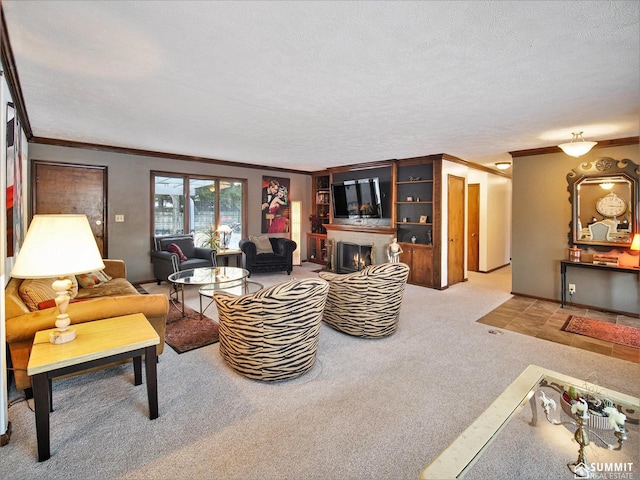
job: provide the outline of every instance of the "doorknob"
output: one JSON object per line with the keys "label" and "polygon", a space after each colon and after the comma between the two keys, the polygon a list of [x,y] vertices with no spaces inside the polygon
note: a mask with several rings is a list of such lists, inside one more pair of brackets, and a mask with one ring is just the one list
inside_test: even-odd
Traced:
{"label": "doorknob", "polygon": [[454,239],[452,238],[449,240],[452,244],[454,241]]}
{"label": "doorknob", "polygon": [[94,223],[97,223],[95,224],[99,226],[103,223],[102,222],[101,220],[98,220]]}
{"label": "doorknob", "polygon": [[476,233],[472,233],[472,237],[475,237],[477,234]]}

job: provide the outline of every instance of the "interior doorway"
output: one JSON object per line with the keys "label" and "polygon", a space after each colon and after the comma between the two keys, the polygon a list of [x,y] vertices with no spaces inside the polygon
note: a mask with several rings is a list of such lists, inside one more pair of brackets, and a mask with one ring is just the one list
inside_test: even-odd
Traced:
{"label": "interior doorway", "polygon": [[31,173],[33,190],[32,205],[33,214],[85,214],[88,219],[101,254],[103,258],[108,258],[107,237],[107,166],[90,166],[47,162],[34,160]]}
{"label": "interior doorway", "polygon": [[480,201],[480,184],[468,184],[468,201],[467,210],[468,214],[467,229],[467,241],[468,245],[467,262],[467,269],[470,271],[479,272],[479,245]]}
{"label": "interior doorway", "polygon": [[452,175],[448,175],[448,252],[447,256],[448,274],[448,286],[464,281],[465,246],[464,241],[465,211],[465,179]]}

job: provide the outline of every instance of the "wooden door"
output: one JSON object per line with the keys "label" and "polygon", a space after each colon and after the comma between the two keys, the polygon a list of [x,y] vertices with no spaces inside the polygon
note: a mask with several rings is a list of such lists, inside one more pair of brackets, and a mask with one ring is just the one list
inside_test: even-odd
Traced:
{"label": "wooden door", "polygon": [[465,179],[460,177],[449,175],[448,178],[448,252],[447,256],[448,272],[448,285],[451,286],[464,280],[464,272],[465,250],[464,246],[465,202]]}
{"label": "wooden door", "polygon": [[107,228],[106,224],[107,214],[106,208],[107,176],[107,167],[89,166],[34,161],[32,165],[33,205],[33,214],[85,214],[89,221],[99,249],[103,258],[107,258]]}
{"label": "wooden door", "polygon": [[479,208],[480,200],[480,184],[468,184],[468,222],[467,226],[468,242],[468,249],[467,266],[468,270],[476,272],[479,271],[479,216],[480,212]]}

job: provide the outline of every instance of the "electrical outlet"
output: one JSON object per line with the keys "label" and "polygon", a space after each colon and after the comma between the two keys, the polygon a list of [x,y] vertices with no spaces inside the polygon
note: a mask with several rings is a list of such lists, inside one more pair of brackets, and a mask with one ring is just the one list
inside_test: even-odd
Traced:
{"label": "electrical outlet", "polygon": [[122,223],[120,222],[124,222],[124,215],[117,215],[119,214],[115,215],[115,222]]}
{"label": "electrical outlet", "polygon": [[575,284],[569,284],[568,287],[568,291],[570,295],[572,295],[576,293],[576,288]]}

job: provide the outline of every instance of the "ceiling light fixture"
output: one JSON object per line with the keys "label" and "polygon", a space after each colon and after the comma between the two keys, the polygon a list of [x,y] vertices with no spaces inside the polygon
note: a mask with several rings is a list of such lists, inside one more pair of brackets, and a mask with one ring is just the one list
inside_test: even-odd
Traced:
{"label": "ceiling light fixture", "polygon": [[495,163],[496,168],[497,168],[500,170],[505,170],[511,167],[511,162],[499,162]]}
{"label": "ceiling light fixture", "polygon": [[573,132],[571,142],[567,143],[559,144],[558,147],[560,148],[567,154],[574,157],[579,157],[585,154],[591,150],[598,142],[586,142],[582,135],[582,131],[579,132]]}

